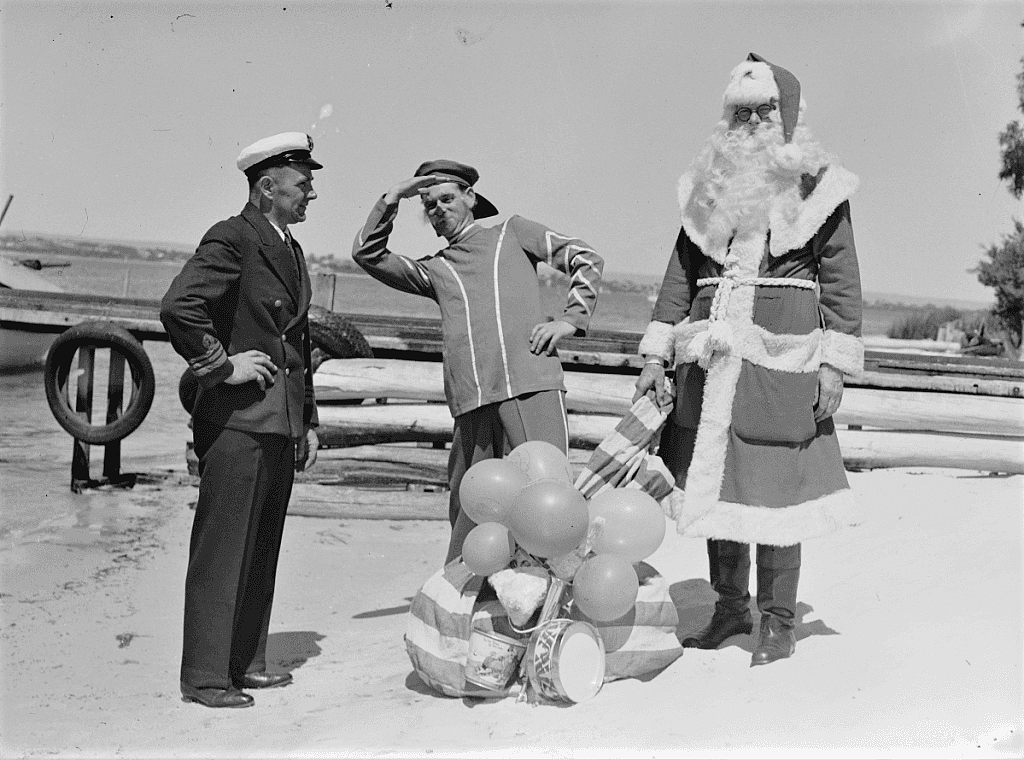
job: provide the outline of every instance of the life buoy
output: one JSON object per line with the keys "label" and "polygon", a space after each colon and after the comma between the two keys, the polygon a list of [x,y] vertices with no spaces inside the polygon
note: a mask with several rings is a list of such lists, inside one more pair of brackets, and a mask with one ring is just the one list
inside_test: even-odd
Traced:
{"label": "life buoy", "polygon": [[[44,369],[44,387],[49,407],[62,428],[78,440],[94,445],[110,443],[123,439],[140,427],[151,407],[155,394],[155,374],[149,358],[139,341],[125,328],[110,322],[84,322],[69,328],[54,340],[47,354]],[[107,349],[124,357],[130,370],[131,395],[121,415],[109,424],[94,425],[89,423],[82,414],[74,410],[68,393],[72,362],[77,350],[88,346]]]}

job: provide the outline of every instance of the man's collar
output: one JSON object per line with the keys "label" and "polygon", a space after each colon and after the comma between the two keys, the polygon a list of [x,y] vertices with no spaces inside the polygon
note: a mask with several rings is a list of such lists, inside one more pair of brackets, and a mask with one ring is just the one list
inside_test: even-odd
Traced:
{"label": "man's collar", "polygon": [[482,229],[476,221],[473,221],[468,224],[461,230],[453,238],[448,241],[450,245],[463,241],[465,239],[476,231]]}
{"label": "man's collar", "polygon": [[286,226],[284,229],[280,228],[277,224],[268,217],[266,217],[268,221],[278,234],[285,243],[289,242],[290,235]]}

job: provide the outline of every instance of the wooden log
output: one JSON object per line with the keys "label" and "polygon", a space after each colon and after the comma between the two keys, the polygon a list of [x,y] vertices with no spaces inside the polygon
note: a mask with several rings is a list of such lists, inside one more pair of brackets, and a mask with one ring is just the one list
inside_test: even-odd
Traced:
{"label": "wooden log", "polygon": [[1024,437],[1024,399],[922,392],[858,388],[847,388],[834,419],[838,425],[850,425],[893,430],[910,430]]}
{"label": "wooden log", "polygon": [[[838,428],[839,440],[849,465],[858,468],[913,466],[950,467],[1008,472],[1024,472],[1024,439],[1011,436],[982,436],[871,430],[849,430]],[[364,441],[391,442],[410,439],[450,441],[452,420],[446,407],[439,405],[396,404],[392,405],[365,405],[357,407],[325,407],[320,410],[320,439],[328,444],[353,439]],[[613,430],[619,418],[610,416],[569,414],[570,443],[575,448],[591,450]]]}
{"label": "wooden log", "polygon": [[905,467],[931,467],[965,469],[1014,474],[1024,474],[1024,441],[1012,438],[950,435],[946,434],[869,430],[851,430],[837,429],[845,466],[849,469],[867,469]]}
{"label": "wooden log", "polygon": [[[425,442],[451,442],[454,421],[447,407],[440,404],[367,404],[356,406],[332,406],[324,404],[318,406],[320,425],[317,432],[322,443],[329,446],[350,446],[408,441]],[[588,414],[568,414],[570,447],[591,450],[613,430],[620,417]]]}
{"label": "wooden log", "polygon": [[[325,402],[348,399],[386,398],[436,402],[444,402],[442,364],[389,359],[334,359],[323,362],[314,376],[314,387],[318,401]],[[628,410],[635,387],[635,376],[582,372],[565,372],[564,377],[567,391],[566,401],[569,412],[623,415]]]}
{"label": "wooden log", "polygon": [[[1016,474],[1024,473],[1024,442],[1004,439],[885,431],[855,431],[839,429],[838,434],[846,468],[854,470],[905,467],[939,467]],[[296,483],[288,509],[288,515],[340,519],[448,520],[448,491],[441,490],[370,489],[308,483]],[[384,449],[399,447],[364,447]]]}
{"label": "wooden log", "polygon": [[[849,387],[845,390],[842,403],[835,417],[836,424],[886,429],[939,431],[1024,437],[1024,399]],[[325,361],[314,377],[317,398],[323,401],[351,398],[383,397],[438,402],[444,399],[441,365],[397,360],[362,359],[345,359]],[[630,407],[635,380],[629,376],[567,371],[564,375],[567,391],[566,402],[569,413],[605,415],[621,418]]]}
{"label": "wooden log", "polygon": [[984,396],[1000,396],[1014,398],[1024,398],[1024,381],[1015,381],[995,379],[985,379],[961,375],[956,376],[913,374],[873,371],[864,372],[854,380],[847,379],[846,387],[878,388],[893,390],[911,390],[966,394]]}
{"label": "wooden log", "polygon": [[449,491],[375,490],[313,484],[295,484],[286,514],[293,516],[322,517],[338,519],[436,520],[448,520]]}

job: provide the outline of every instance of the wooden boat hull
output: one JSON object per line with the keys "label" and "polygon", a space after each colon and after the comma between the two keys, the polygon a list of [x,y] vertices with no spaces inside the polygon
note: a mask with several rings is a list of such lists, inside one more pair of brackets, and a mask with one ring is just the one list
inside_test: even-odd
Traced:
{"label": "wooden boat hull", "polygon": [[0,323],[0,373],[9,373],[32,370],[39,368],[43,365],[48,350],[56,335],[51,333],[27,331],[8,326]]}

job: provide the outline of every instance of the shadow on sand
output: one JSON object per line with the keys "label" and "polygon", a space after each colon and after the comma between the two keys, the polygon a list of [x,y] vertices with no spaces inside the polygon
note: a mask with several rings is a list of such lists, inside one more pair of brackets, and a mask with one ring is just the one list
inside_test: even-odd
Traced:
{"label": "shadow on sand", "polygon": [[[711,621],[717,596],[709,582],[702,579],[689,579],[671,584],[670,595],[679,615],[679,624],[677,628],[677,638],[681,641],[687,637],[696,635]],[[814,620],[804,623],[804,618],[815,609],[809,604],[797,602],[795,634],[797,641],[816,635],[840,635],[838,631],[831,628],[821,620]],[[751,653],[755,647],[759,628],[759,617],[755,601],[751,601],[754,618],[754,626],[752,635],[732,637],[720,648],[737,647]]]}
{"label": "shadow on sand", "polygon": [[302,666],[308,659],[321,655],[321,649],[317,643],[326,637],[321,634],[310,631],[292,631],[270,634],[267,641],[267,662],[276,664],[278,668],[286,672],[291,672]]}

